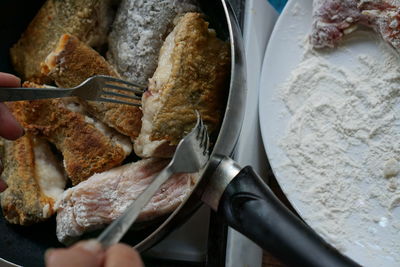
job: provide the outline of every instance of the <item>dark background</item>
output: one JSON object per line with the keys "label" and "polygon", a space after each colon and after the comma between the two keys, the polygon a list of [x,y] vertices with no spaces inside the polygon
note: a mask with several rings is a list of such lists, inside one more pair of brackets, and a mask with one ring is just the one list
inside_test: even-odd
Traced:
{"label": "dark background", "polygon": [[44,2],[44,0],[22,1],[4,0],[0,0],[0,46],[0,71],[5,72],[15,73],[10,63],[9,50],[14,43],[16,43],[27,26]]}

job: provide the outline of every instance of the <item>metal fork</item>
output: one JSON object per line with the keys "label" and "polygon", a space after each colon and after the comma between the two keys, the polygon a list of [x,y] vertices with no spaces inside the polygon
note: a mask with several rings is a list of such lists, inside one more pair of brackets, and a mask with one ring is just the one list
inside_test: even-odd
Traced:
{"label": "metal fork", "polygon": [[190,173],[197,172],[203,168],[208,161],[209,157],[208,149],[209,143],[209,139],[205,125],[204,125],[197,112],[198,118],[196,125],[190,133],[181,140],[169,165],[165,168],[156,176],[152,182],[132,203],[123,214],[103,231],[97,239],[105,248],[117,243],[124,235],[136,219],[142,209],[150,200],[158,190],[163,183],[174,173]]}
{"label": "metal fork", "polygon": [[101,75],[97,75],[89,78],[76,87],[70,88],[57,88],[53,87],[43,88],[10,88],[0,87],[0,102],[41,99],[56,98],[74,96],[87,100],[107,102],[137,106],[141,106],[140,102],[141,96],[146,88],[138,84],[126,81],[113,77]]}

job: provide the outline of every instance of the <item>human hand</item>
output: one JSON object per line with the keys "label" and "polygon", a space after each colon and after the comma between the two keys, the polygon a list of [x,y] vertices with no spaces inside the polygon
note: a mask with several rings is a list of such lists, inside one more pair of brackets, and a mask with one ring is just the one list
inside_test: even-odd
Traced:
{"label": "human hand", "polygon": [[[23,129],[20,125],[15,119],[11,113],[3,103],[0,103],[0,136],[10,140],[14,140],[18,138],[23,135]],[[20,79],[10,74],[0,72],[0,87],[16,87],[20,86]],[[4,191],[7,187],[3,180],[0,179],[0,193]],[[0,157],[0,175],[3,169],[2,163]]]}
{"label": "human hand", "polygon": [[[3,103],[0,103],[0,136],[10,140],[14,140],[18,138],[23,135],[23,129],[20,125],[15,119],[11,113]],[[21,82],[19,78],[13,75],[5,73],[0,72],[0,87],[19,87]]]}
{"label": "human hand", "polygon": [[144,266],[138,253],[132,247],[120,243],[112,246],[105,250],[101,246],[96,240],[91,240],[87,241],[82,241],[69,248],[53,249],[46,251],[45,256],[45,261],[46,267],[66,267],[70,266],[77,267],[142,267]]}

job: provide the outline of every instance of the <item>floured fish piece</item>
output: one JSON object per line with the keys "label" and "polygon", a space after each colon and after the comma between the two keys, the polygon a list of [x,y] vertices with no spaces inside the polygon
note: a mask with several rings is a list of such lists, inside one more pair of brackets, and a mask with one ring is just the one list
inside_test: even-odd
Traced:
{"label": "floured fish piece", "polygon": [[199,11],[195,0],[139,0],[122,0],[113,23],[108,43],[109,47],[107,58],[117,69],[124,79],[147,86],[148,80],[153,74],[157,66],[157,62],[159,51],[166,36],[172,29],[174,19],[177,15],[192,11]]}
{"label": "floured fish piece", "polygon": [[[58,205],[57,214],[57,236],[60,242],[64,243],[81,235],[85,232],[100,228],[118,218],[138,195],[150,184],[153,179],[169,162],[168,160],[154,159],[146,159],[140,161],[124,165],[105,172],[96,174],[80,184],[65,191]],[[142,211],[138,218],[138,221],[149,220],[159,216],[173,211],[189,194],[197,178],[197,174],[175,174],[165,183]]]}
{"label": "floured fish piece", "polygon": [[368,1],[364,0],[364,1],[359,0],[359,7],[362,13],[363,17],[366,17],[362,20],[367,22],[366,24],[372,28],[388,43],[400,53],[400,0],[390,0]]}
{"label": "floured fish piece", "polygon": [[355,29],[355,25],[359,22],[362,16],[357,4],[357,0],[314,0],[313,5],[313,20],[312,33],[310,37],[311,44],[316,48],[328,47],[332,48],[337,45],[344,35]]}
{"label": "floured fish piece", "polygon": [[40,64],[53,49],[62,34],[66,33],[75,35],[81,40],[91,46],[98,47],[102,46],[106,41],[108,31],[113,18],[112,0],[47,0],[31,22],[26,30],[18,41],[10,50],[11,58],[15,70],[26,80],[34,81],[38,83],[43,83],[47,82],[46,77],[40,72]]}
{"label": "floured fish piece", "polygon": [[3,157],[5,169],[1,177],[7,182],[8,187],[0,196],[3,214],[9,223],[24,225],[28,225],[45,220],[55,213],[55,204],[64,191],[66,184],[66,178],[60,164],[51,150],[49,144],[43,139],[28,134],[15,141],[3,141],[4,147],[4,153]]}
{"label": "floured fish piece", "polygon": [[222,118],[230,68],[230,55],[229,44],[218,39],[214,30],[208,29],[208,24],[199,13],[186,13],[178,22],[174,29],[167,37],[161,49],[157,69],[150,81],[149,87],[142,97],[142,103],[143,115],[141,132],[134,145],[135,153],[142,157],[171,157],[177,144],[195,125],[197,118],[195,110],[199,111],[210,133],[217,129]]}
{"label": "floured fish piece", "polygon": [[[25,101],[15,102],[8,105],[15,116],[26,129],[44,137],[56,146],[62,153],[64,160],[64,166],[67,174],[74,185],[86,179],[95,173],[102,172],[116,166],[119,166],[122,162],[132,151],[132,144],[129,138],[120,134],[94,118],[89,116],[84,107],[77,98],[63,98],[59,99]],[[37,87],[37,85],[30,83],[25,83],[24,87]]]}
{"label": "floured fish piece", "polygon": [[313,4],[313,21],[312,32],[310,37],[310,41],[314,48],[335,47],[345,35],[354,31],[358,24],[364,25],[371,28],[380,35],[387,42],[397,50],[400,50],[400,1],[396,0],[315,0]]}
{"label": "floured fish piece", "polygon": [[[42,64],[42,72],[54,80],[59,87],[74,87],[80,84],[88,78],[95,75],[105,75],[119,77],[117,73],[101,55],[96,51],[82,42],[72,35],[63,34],[60,39],[55,50],[50,53]],[[139,107],[120,104],[109,103],[93,101],[84,102],[90,114],[114,129],[123,134],[129,136],[133,141],[138,135],[141,128],[141,122],[142,112]],[[127,92],[120,92],[126,95]]]}

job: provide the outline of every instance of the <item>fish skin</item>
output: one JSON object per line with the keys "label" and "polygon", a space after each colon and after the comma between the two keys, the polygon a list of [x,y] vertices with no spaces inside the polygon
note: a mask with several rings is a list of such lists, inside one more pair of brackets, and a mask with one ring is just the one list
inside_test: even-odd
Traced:
{"label": "fish skin", "polygon": [[13,46],[10,50],[11,60],[15,70],[23,80],[29,80],[41,84],[50,82],[49,78],[41,73],[40,65],[55,46],[58,40],[62,34],[67,33],[77,36],[80,40],[93,47],[100,47],[106,42],[108,30],[113,18],[112,0],[47,0],[43,5],[20,38]]}
{"label": "fish skin", "polygon": [[[57,85],[62,88],[71,88],[77,86],[89,78],[96,75],[105,75],[120,78],[119,74],[112,67],[100,54],[73,35],[65,34],[61,36],[56,48],[46,58],[45,62],[42,63],[42,73],[54,80]],[[133,140],[139,135],[141,124],[142,112],[139,107],[112,103],[93,101],[82,101],[90,114],[122,134],[128,136]],[[127,92],[115,90],[117,93],[128,94]]]}
{"label": "fish skin", "polygon": [[209,25],[200,13],[187,13],[178,20],[174,29],[167,37],[160,51],[158,67],[149,83],[149,89],[142,95],[142,106],[143,112],[141,132],[135,141],[134,150],[137,155],[144,158],[155,157],[169,158],[173,155],[175,147],[184,136],[189,133],[196,123],[197,118],[195,110],[199,112],[210,134],[218,130],[224,110],[229,79],[231,59],[229,43],[218,39],[214,30],[209,29]]}
{"label": "fish skin", "polygon": [[312,32],[310,36],[310,42],[314,48],[318,49],[327,47],[332,48],[338,45],[345,35],[349,34],[357,28],[357,25],[363,25],[372,29],[377,33],[396,50],[400,51],[400,1],[396,0],[316,0],[313,4],[313,17]]}
{"label": "fish skin", "polygon": [[[143,160],[118,167],[102,173],[96,174],[80,184],[65,191],[60,201],[57,205],[57,236],[60,242],[64,243],[81,235],[85,232],[100,228],[110,223],[121,215],[129,205],[151,182],[154,176],[162,170],[169,162],[169,160],[152,158]],[[140,214],[137,221],[147,221],[168,213],[173,211],[190,193],[197,178],[197,174],[176,174],[164,184],[145,207]]]}
{"label": "fish skin", "polygon": [[[61,99],[51,99],[13,102],[8,105],[14,115],[26,130],[45,138],[55,145],[62,154],[64,159],[64,166],[67,174],[74,185],[86,179],[95,173],[102,172],[114,167],[121,165],[122,161],[132,152],[132,144],[129,138],[118,133],[105,125],[102,126],[112,133],[111,137],[105,134],[92,123],[93,118],[88,117],[84,111],[75,111],[71,110],[70,105],[79,108],[83,107],[82,103],[77,98],[63,98]],[[40,85],[25,82],[23,86],[28,87],[40,87]]]}
{"label": "fish skin", "polygon": [[[64,174],[49,146],[45,140],[28,134],[15,141],[3,141],[4,158],[4,164],[5,168],[2,177],[6,182],[8,186],[6,190],[0,194],[1,205],[4,217],[9,222],[13,224],[28,225],[46,220],[55,213],[55,202],[59,199],[55,196],[46,195],[41,186],[39,169],[38,162],[36,158],[35,149],[39,146],[43,147],[47,163],[53,165],[54,169],[60,177],[64,177]],[[52,184],[52,186],[56,186],[61,193],[66,185],[65,181],[58,184]]]}

